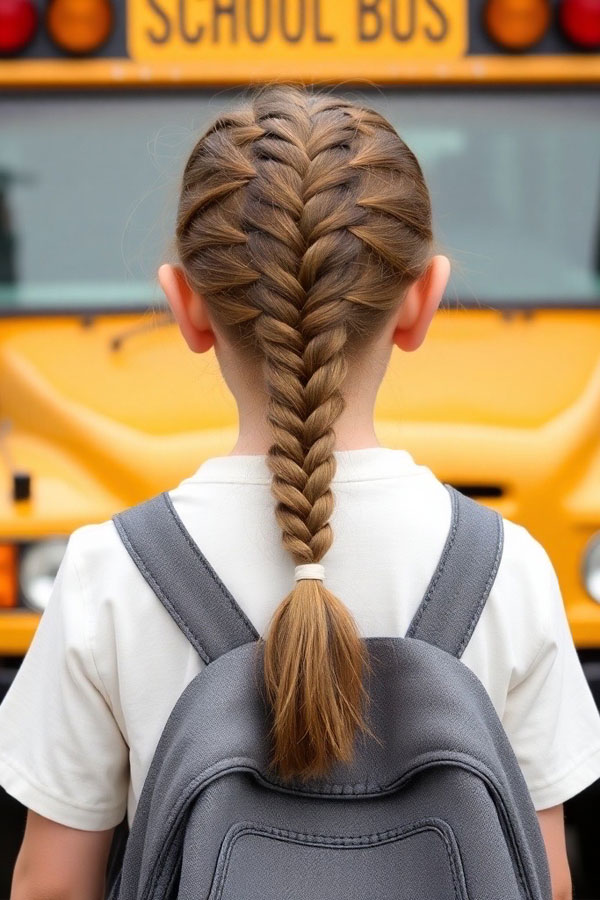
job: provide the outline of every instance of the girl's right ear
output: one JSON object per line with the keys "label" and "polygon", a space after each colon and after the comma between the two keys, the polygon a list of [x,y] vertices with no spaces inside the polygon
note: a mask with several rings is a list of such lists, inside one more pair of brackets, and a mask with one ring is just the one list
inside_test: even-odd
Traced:
{"label": "girl's right ear", "polygon": [[208,317],[204,298],[190,287],[183,271],[179,266],[175,266],[165,263],[158,268],[158,280],[185,340],[191,350],[200,353],[209,350],[215,344],[215,336]]}

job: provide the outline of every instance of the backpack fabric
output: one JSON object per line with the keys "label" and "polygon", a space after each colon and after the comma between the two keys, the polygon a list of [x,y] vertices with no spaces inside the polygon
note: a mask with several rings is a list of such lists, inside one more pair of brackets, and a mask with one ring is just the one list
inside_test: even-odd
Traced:
{"label": "backpack fabric", "polygon": [[372,670],[365,683],[370,697],[366,720],[377,739],[357,735],[353,762],[335,764],[327,777],[304,782],[276,777],[268,767],[270,716],[264,693],[260,636],[189,534],[166,491],[112,516],[122,542],[147,582],[207,665],[181,692],[159,739],[130,829],[124,821],[115,834],[107,879],[108,900],[385,900],[552,900],[548,859],[534,805],[507,734],[481,681],[460,659],[480,617],[499,567],[503,544],[502,516],[446,484],[452,503],[451,526],[437,568],[404,637],[365,637]]}

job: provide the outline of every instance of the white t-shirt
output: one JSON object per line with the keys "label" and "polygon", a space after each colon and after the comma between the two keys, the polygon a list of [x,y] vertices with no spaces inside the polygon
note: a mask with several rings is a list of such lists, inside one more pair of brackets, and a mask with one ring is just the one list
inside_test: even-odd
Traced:
{"label": "white t-shirt", "polygon": [[[49,603],[18,673],[0,708],[0,784],[24,805],[51,819],[79,829],[100,830],[115,826],[127,812],[130,825],[159,736],[180,693],[205,665],[135,567],[110,520],[80,527],[71,534]],[[600,718],[574,647],[555,571],[544,548],[525,528],[505,518],[505,542],[500,566],[486,605],[461,660],[474,671],[486,687],[515,751],[537,810],[552,806],[572,797],[600,777]],[[336,452],[337,470],[334,480],[333,544],[323,559],[327,586],[350,607],[363,636],[404,636],[440,557],[450,525],[451,506],[448,492],[427,466],[417,464],[407,451],[375,447]],[[170,492],[177,513],[260,635],[264,635],[272,613],[293,585],[294,561],[284,549],[276,519],[265,456],[213,456]]]}

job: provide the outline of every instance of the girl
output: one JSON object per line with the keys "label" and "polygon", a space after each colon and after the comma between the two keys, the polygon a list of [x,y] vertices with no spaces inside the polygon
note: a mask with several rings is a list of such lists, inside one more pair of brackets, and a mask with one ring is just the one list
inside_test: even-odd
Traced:
{"label": "girl", "polygon": [[[299,87],[279,86],[256,91],[240,110],[221,116],[196,143],[185,167],[176,223],[178,265],[161,265],[158,278],[189,348],[198,354],[213,349],[239,409],[239,438],[229,455],[209,458],[170,492],[176,511],[265,641],[265,677],[274,712],[273,755],[282,774],[320,772],[335,760],[348,758],[356,731],[364,726],[361,711],[362,635],[404,635],[440,557],[450,522],[450,498],[443,484],[405,450],[379,446],[372,419],[375,399],[394,345],[407,352],[421,346],[449,278],[449,260],[433,251],[430,199],[418,160],[385,119],[371,109]],[[180,693],[204,664],[143,581],[109,520],[74,530],[35,638],[0,711],[0,783],[29,809],[26,831],[13,878],[12,900],[103,897],[105,864],[114,828],[126,813],[130,824],[158,738]],[[484,683],[514,747],[533,799],[547,847],[555,900],[571,897],[562,804],[600,776],[600,719],[576,654],[555,573],[545,549],[522,527],[505,519],[505,545],[497,577],[477,627],[462,658]],[[328,588],[318,579],[293,581],[294,565],[321,562],[326,566]],[[317,663],[319,647],[330,642],[325,664]]]}

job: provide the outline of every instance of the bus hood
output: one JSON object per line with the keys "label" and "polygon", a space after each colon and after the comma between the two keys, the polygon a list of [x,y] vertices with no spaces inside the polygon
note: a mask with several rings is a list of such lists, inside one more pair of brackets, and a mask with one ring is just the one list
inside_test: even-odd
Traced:
{"label": "bus hood", "polygon": [[[175,484],[196,469],[205,457],[227,453],[237,437],[237,409],[217,366],[214,352],[191,354],[172,320],[148,312],[131,315],[8,317],[1,321],[0,369],[3,416],[11,422],[10,448],[13,467],[36,472],[50,457],[106,486],[109,507],[118,498],[132,502]],[[440,310],[424,345],[417,353],[401,353],[395,348],[376,406],[376,428],[382,445],[407,447],[417,459],[445,477],[500,480],[558,459],[581,445],[583,424],[593,415],[600,422],[599,311],[547,310],[506,315],[490,310]]]}

